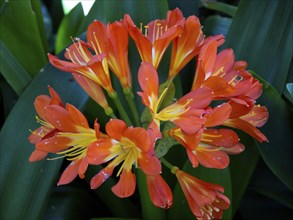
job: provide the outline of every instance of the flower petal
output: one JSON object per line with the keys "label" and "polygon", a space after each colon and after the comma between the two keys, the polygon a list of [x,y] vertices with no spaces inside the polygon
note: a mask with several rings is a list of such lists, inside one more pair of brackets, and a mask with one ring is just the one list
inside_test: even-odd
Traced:
{"label": "flower petal", "polygon": [[96,53],[97,54],[99,54],[103,52],[106,52],[106,28],[105,24],[97,20],[95,20],[88,26],[87,33],[87,40],[88,42]]}
{"label": "flower petal", "polygon": [[248,122],[244,120],[242,120],[238,118],[233,118],[235,119],[228,119],[224,124],[224,125],[235,128],[239,129],[245,132],[256,139],[260,142],[266,141],[267,143],[268,141],[268,140],[264,134],[262,133],[256,128],[251,124]]}
{"label": "flower petal", "polygon": [[37,113],[41,119],[46,120],[45,116],[45,112],[44,111],[46,106],[48,106],[51,100],[51,98],[49,96],[45,95],[41,95],[37,96],[34,102],[34,106]]}
{"label": "flower petal", "polygon": [[171,189],[161,176],[162,175],[151,175],[153,176],[147,175],[147,184],[148,190],[151,200],[155,206],[159,208],[163,208],[167,209],[171,207],[172,207],[173,201],[173,197]]}
{"label": "flower petal", "polygon": [[76,126],[73,122],[71,117],[67,110],[62,107],[54,105],[50,105],[52,106],[47,106],[45,110],[45,115],[47,119],[47,121],[59,130],[69,132],[74,132],[78,131],[77,127]]}
{"label": "flower petal", "polygon": [[103,169],[91,179],[90,183],[91,189],[95,189],[97,188],[103,183],[112,175],[114,167],[110,168],[112,167],[107,167]]}
{"label": "flower petal", "polygon": [[77,108],[72,105],[67,103],[66,106],[66,108],[72,120],[72,122],[78,126],[84,127],[85,128],[89,128],[88,122],[86,118]]}
{"label": "flower petal", "polygon": [[116,140],[120,140],[122,137],[123,133],[127,128],[127,126],[125,122],[121,120],[117,119],[111,119],[106,125],[106,131],[108,135]]}
{"label": "flower petal", "polygon": [[226,103],[223,104],[218,106],[213,109],[211,114],[207,114],[206,116],[205,127],[212,127],[220,125],[229,118],[231,112],[231,108],[232,109],[230,105]]}
{"label": "flower petal", "polygon": [[113,145],[110,138],[102,138],[104,139],[99,139],[99,140],[90,144],[87,151],[87,157],[90,164],[97,165],[107,162],[106,161],[105,159],[109,156],[110,152],[110,149],[112,146]]}
{"label": "flower petal", "polygon": [[61,137],[56,133],[53,137],[49,138],[47,138],[41,141],[36,144],[36,149],[46,152],[56,153],[63,150],[68,148],[70,147],[69,145],[71,141],[68,137]]}
{"label": "flower petal", "polygon": [[151,63],[147,62],[143,62],[140,67],[138,73],[138,80],[141,88],[143,92],[138,92],[138,94],[142,97],[143,101],[144,104],[152,110],[154,110],[158,97],[159,86],[159,82],[158,75],[156,70]]}
{"label": "flower petal", "polygon": [[138,161],[139,165],[144,173],[148,175],[156,175],[161,173],[162,169],[160,160],[152,153],[146,152],[148,153],[142,153],[142,157],[138,159]]}
{"label": "flower petal", "polygon": [[239,142],[239,138],[237,134],[233,131],[229,129],[206,129],[203,134],[202,136],[202,140],[201,141],[207,144],[219,147],[223,147],[228,148],[233,146]]}
{"label": "flower petal", "polygon": [[267,122],[269,114],[267,108],[264,106],[254,106],[251,111],[247,114],[243,116],[241,116],[241,119],[246,121],[252,124],[256,127],[261,127]]}
{"label": "flower petal", "polygon": [[123,171],[117,184],[114,186],[112,188],[113,193],[117,196],[121,198],[129,197],[130,196],[134,193],[135,189],[136,183],[135,175],[130,171],[123,170]]}
{"label": "flower petal", "polygon": [[208,168],[224,169],[225,168],[229,165],[230,160],[228,155],[224,152],[223,152],[216,148],[211,146],[210,147],[204,146],[206,147],[201,147],[199,144],[199,146],[196,150],[196,154],[200,164]]}
{"label": "flower petal", "polygon": [[150,150],[152,146],[151,140],[149,135],[147,131],[145,129],[138,127],[129,127],[123,132],[123,136],[127,138],[136,145],[136,147],[140,148],[143,151],[141,152],[146,152]]}
{"label": "flower petal", "polygon": [[30,162],[34,162],[39,161],[45,158],[46,158],[46,157],[48,154],[48,152],[41,151],[37,149],[35,149],[30,156],[29,159]]}
{"label": "flower petal", "polygon": [[77,177],[78,173],[78,168],[81,161],[82,160],[75,160],[77,161],[73,161],[70,163],[62,174],[57,184],[58,186],[67,184],[71,182]]}

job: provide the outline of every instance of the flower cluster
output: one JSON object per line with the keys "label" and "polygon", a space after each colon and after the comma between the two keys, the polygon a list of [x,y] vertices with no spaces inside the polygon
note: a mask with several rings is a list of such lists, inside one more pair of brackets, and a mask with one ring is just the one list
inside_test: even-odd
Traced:
{"label": "flower cluster", "polygon": [[[115,195],[122,198],[132,196],[136,187],[135,169],[139,168],[145,174],[150,198],[155,206],[167,209],[171,207],[173,202],[172,190],[163,178],[161,164],[165,165],[177,178],[193,214],[197,219],[210,219],[221,218],[224,210],[229,207],[230,201],[224,194],[223,187],[203,181],[192,176],[172,164],[156,151],[159,142],[170,137],[176,145],[184,148],[191,164],[195,169],[199,164],[208,168],[223,169],[229,165],[229,154],[240,154],[245,149],[234,129],[242,130],[261,142],[268,139],[257,129],[266,123],[269,114],[265,106],[256,105],[256,100],[261,94],[263,85],[246,70],[248,64],[244,61],[236,61],[232,49],[225,49],[218,53],[218,47],[224,43],[224,37],[220,35],[209,37],[204,37],[199,20],[195,15],[184,18],[179,8],[167,13],[166,19],[152,21],[148,24],[136,26],[129,15],[125,15],[123,19],[106,25],[99,21],[94,21],[88,28],[85,41],[75,38],[73,44],[66,49],[65,55],[66,61],[50,54],[48,56],[51,64],[64,72],[70,72],[79,84],[104,110],[106,115],[111,118],[106,124],[102,133],[98,119],[94,123],[94,128],[90,128],[86,117],[76,108],[69,104],[64,105],[56,91],[49,87],[50,96],[42,95],[37,97],[34,104],[38,115],[37,122],[41,125],[29,137],[29,141],[36,146],[29,159],[32,162],[46,158],[49,153],[58,154],[57,158],[65,158],[71,162],[61,176],[58,185],[68,184],[78,176],[83,179],[89,165],[103,165],[102,169],[92,178],[90,184],[92,189],[96,189],[115,173],[119,180],[112,190]],[[148,115],[148,122],[143,124],[135,102],[132,85],[132,77],[128,57],[128,43],[130,38],[136,45],[141,61],[137,76],[141,91],[136,91],[145,109],[142,114]],[[174,88],[174,80],[191,60],[196,60],[196,67],[193,82],[188,93],[176,99],[171,95]],[[166,51],[169,46],[172,47],[169,70],[164,83],[160,82],[158,68]],[[121,95],[117,93],[112,83],[113,77],[118,78],[132,114],[127,113],[120,101]]]}

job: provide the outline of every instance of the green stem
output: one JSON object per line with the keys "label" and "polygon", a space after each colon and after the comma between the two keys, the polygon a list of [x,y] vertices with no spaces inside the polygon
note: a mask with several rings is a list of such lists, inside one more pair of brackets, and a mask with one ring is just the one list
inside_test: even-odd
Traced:
{"label": "green stem", "polygon": [[132,124],[129,118],[120,101],[116,92],[115,91],[109,94],[110,98],[111,97],[114,102],[114,103],[118,110],[121,117],[125,122],[128,126],[131,126]]}
{"label": "green stem", "polygon": [[163,164],[171,170],[173,170],[171,169],[176,166],[173,165],[164,158],[162,157],[161,156],[160,160]]}
{"label": "green stem", "polygon": [[161,157],[160,160],[163,164],[171,170],[171,173],[176,175],[176,172],[180,169],[178,167],[173,165],[166,160],[165,158]]}
{"label": "green stem", "polygon": [[108,107],[104,109],[104,111],[107,116],[112,118],[115,119],[117,118],[113,111],[114,110],[110,107]]}
{"label": "green stem", "polygon": [[139,116],[138,111],[134,102],[133,94],[132,92],[124,91],[124,93],[126,97],[126,99],[128,103],[132,114],[134,119],[134,123],[136,127],[137,126],[140,127]]}

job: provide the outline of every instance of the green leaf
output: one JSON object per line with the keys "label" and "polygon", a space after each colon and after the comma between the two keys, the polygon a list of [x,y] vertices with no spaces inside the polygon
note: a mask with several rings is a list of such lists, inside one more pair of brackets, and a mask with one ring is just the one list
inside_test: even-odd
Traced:
{"label": "green leaf", "polygon": [[293,104],[293,83],[287,83],[285,88],[284,89],[283,95],[284,93],[284,95],[291,104],[292,106]]}
{"label": "green leaf", "polygon": [[276,90],[269,84],[267,83],[261,78],[254,74],[254,76],[258,78],[263,85],[263,94],[259,100],[259,104],[267,106],[269,113],[269,118],[267,123],[261,129],[263,133],[268,137],[269,143],[258,144],[259,151],[262,157],[268,166],[273,172],[289,189],[293,190],[293,176],[287,172],[288,168],[293,167],[293,162],[292,158],[293,152],[293,138],[292,134],[293,130],[292,125],[292,113]]}
{"label": "green leaf", "polygon": [[43,22],[41,22],[40,17],[41,10],[39,1],[9,1],[1,0],[1,12],[0,16],[1,24],[1,32],[0,39],[3,43],[9,50],[20,64],[28,73],[32,77],[36,75],[43,66],[47,63],[46,50],[47,50],[46,37],[43,26]]}
{"label": "green leaf", "polygon": [[68,185],[57,187],[57,186],[53,188],[48,204],[43,220],[58,219],[89,219],[96,216],[106,216],[110,214],[107,208],[102,202],[102,201],[97,198],[92,191],[84,190],[83,184],[77,184],[82,181],[78,180]]}
{"label": "green leaf", "polygon": [[168,106],[174,102],[175,91],[175,87],[173,83],[172,82],[169,86],[169,82],[167,80],[166,82],[161,84],[159,87],[159,95],[161,95],[166,88],[168,88],[165,94],[163,99],[160,104],[159,108],[159,112],[162,108],[163,109]]}
{"label": "green leaf", "polygon": [[[112,214],[112,216],[119,217],[124,217],[135,218],[140,216],[141,215],[139,211],[129,198],[123,198],[123,199],[116,196],[111,190],[111,189],[117,182],[115,181],[115,177],[111,176],[98,188],[93,191],[99,198],[107,207],[108,209]],[[89,166],[88,171],[87,169],[86,179],[89,184],[91,179],[94,175],[95,175],[103,168],[105,168],[101,165],[97,166]]]}
{"label": "green leaf", "polygon": [[92,220],[141,220],[137,218],[91,218],[93,219],[89,219]]}
{"label": "green leaf", "polygon": [[209,9],[224,13],[231,16],[232,17],[236,14],[237,8],[237,7],[226,3],[215,1],[204,1],[202,0],[203,6]]}
{"label": "green leaf", "polygon": [[157,142],[155,150],[155,155],[159,158],[163,157],[169,150],[173,145],[177,144],[177,143],[174,139],[170,137],[165,137],[167,138],[163,138],[157,141]]}
{"label": "green leaf", "polygon": [[203,32],[208,36],[221,34],[226,35],[231,25],[233,19],[224,17],[217,15],[213,15],[215,16],[209,16],[204,22],[203,28]]}
{"label": "green leaf", "polygon": [[244,194],[246,190],[252,175],[253,175],[255,168],[259,158],[259,152],[255,140],[248,135],[244,133],[238,133],[241,142],[245,147],[245,151],[238,155],[230,155],[230,163],[229,165],[231,178],[232,188],[232,199],[231,199],[233,211],[233,216],[238,209],[239,205]]}
{"label": "green leaf", "polygon": [[8,48],[4,45],[2,41],[0,43],[0,61],[1,59],[0,71],[3,76],[16,93],[16,94],[21,95],[22,92],[30,82],[31,81],[31,77],[19,62],[15,58]]}
{"label": "green leaf", "polygon": [[136,1],[138,0],[116,1],[113,5],[113,1],[103,0],[99,0],[94,3],[86,18],[84,19],[82,24],[79,29],[79,33],[80,33],[86,30],[87,26],[91,23],[96,19],[105,23],[114,21],[119,20],[123,18],[124,14],[130,14],[136,24],[142,23],[146,24],[150,21],[157,18],[165,18],[168,8],[167,1],[162,0],[156,1],[142,0]]}
{"label": "green leaf", "polygon": [[64,17],[63,18],[60,25],[58,29],[55,46],[56,53],[58,53],[66,47],[71,41],[70,37],[72,36],[73,37],[77,36],[79,27],[82,22],[84,17],[83,10],[81,3],[79,3],[71,10],[69,14],[68,14]]}
{"label": "green leaf", "polygon": [[253,176],[250,182],[249,186],[249,190],[252,190],[260,194],[279,202],[289,208],[293,209],[293,199],[292,201],[293,192],[286,187],[271,171],[267,166],[264,161],[260,159],[258,163]]}
{"label": "green leaf", "polygon": [[48,94],[47,85],[51,85],[60,95],[65,104],[67,102],[74,104],[77,108],[82,108],[88,99],[88,97],[75,82],[72,78],[71,74],[67,74],[59,71],[48,64],[42,71],[31,83],[23,93],[14,107],[1,130],[0,137],[0,169],[1,177],[0,181],[1,197],[1,210],[0,219],[40,219],[51,188],[52,184],[56,184],[56,174],[59,170],[62,160],[46,161],[46,160],[34,163],[29,163],[28,158],[34,149],[33,145],[29,143],[27,138],[30,134],[29,129],[34,129],[38,127],[35,118],[36,114],[33,103],[36,97],[41,94]]}
{"label": "green leaf", "polygon": [[[18,98],[18,96],[7,82],[1,75],[0,78],[0,101],[2,108],[4,118],[2,119],[6,119],[11,111],[15,103]],[[3,120],[1,124],[1,126],[3,125],[4,121],[5,120]]]}
{"label": "green leaf", "polygon": [[[191,175],[197,178],[207,182],[220,185],[224,187],[226,196],[231,199],[232,195],[231,186],[231,182],[230,173],[228,168],[221,170],[214,169],[210,169],[200,166],[196,168],[191,167],[191,162],[187,161],[184,166],[182,170]],[[174,202],[173,206],[168,213],[168,219],[173,220],[171,219],[177,220],[179,216],[184,216],[185,219],[195,219],[190,209],[186,199],[183,193],[179,183],[177,181],[174,191]],[[232,204],[229,209],[224,211],[223,219],[232,219]]]}
{"label": "green leaf", "polygon": [[152,115],[149,109],[147,107],[145,108],[144,108],[143,112],[142,112],[140,120],[142,127],[146,129],[149,125],[152,120]]}
{"label": "green leaf", "polygon": [[256,72],[273,86],[280,95],[283,92],[293,55],[293,43],[292,39],[293,33],[293,28],[287,28],[292,26],[292,20],[293,2],[288,0],[286,1],[240,1],[237,13],[234,18],[228,34],[226,38],[225,48],[232,47],[235,53],[237,59],[245,60],[249,63],[249,68]]}

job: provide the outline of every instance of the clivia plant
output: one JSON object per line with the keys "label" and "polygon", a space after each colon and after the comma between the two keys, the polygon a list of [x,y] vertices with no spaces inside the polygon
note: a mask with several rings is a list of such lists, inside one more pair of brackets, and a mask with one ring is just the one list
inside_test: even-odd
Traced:
{"label": "clivia plant", "polygon": [[[23,13],[32,8],[39,14],[37,1],[31,1],[30,7],[25,3],[4,2],[0,9],[1,14],[8,22],[12,13],[30,27],[34,24],[41,34],[25,35],[21,39],[27,39],[26,44],[21,44],[14,50],[16,43],[11,25],[4,25],[1,34],[1,73],[19,98],[1,130],[1,182],[0,219],[34,219],[59,217],[67,219],[231,219],[236,216],[240,202],[251,178],[258,168],[257,161],[264,162],[289,192],[276,191],[281,188],[267,189],[274,181],[265,181],[265,185],[251,186],[255,191],[290,207],[289,197],[292,189],[292,178],[286,171],[291,163],[290,111],[292,100],[292,89],[290,82],[290,61],[292,57],[290,33],[282,30],[288,26],[291,4],[258,2],[241,1],[238,7],[218,2],[201,1],[202,7],[228,14],[231,18],[212,16],[203,19],[202,15],[191,15],[183,5],[168,8],[172,1],[136,1],[128,0],[114,4],[110,1],[96,1],[88,15],[84,16],[80,11],[81,5],[77,5],[62,21],[56,39],[56,51],[38,47],[45,42],[38,15],[35,22],[22,20],[17,8],[22,4]],[[274,19],[262,20],[260,8],[273,13]],[[284,26],[275,26],[276,19],[281,19]],[[29,76],[30,70],[40,74]],[[264,30],[276,30],[268,35]],[[276,65],[280,73],[275,77]],[[26,55],[18,59],[24,50]],[[256,20],[263,24],[256,26]],[[267,48],[269,42],[276,42]],[[255,9],[255,13],[245,14]],[[48,59],[49,64],[42,68]]]}

